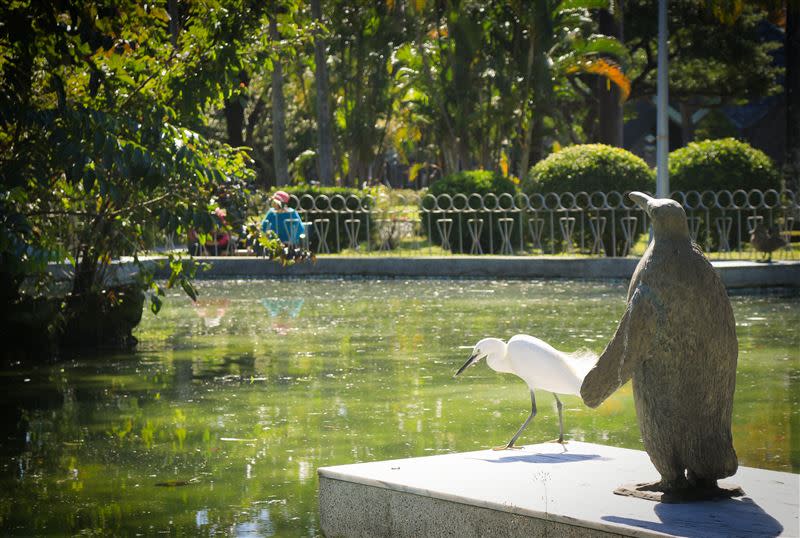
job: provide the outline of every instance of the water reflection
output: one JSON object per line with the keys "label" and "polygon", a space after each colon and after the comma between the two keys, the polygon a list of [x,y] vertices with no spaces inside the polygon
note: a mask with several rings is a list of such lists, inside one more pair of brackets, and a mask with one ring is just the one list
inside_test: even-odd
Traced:
{"label": "water reflection", "polygon": [[270,318],[269,326],[277,335],[287,335],[294,327],[293,320],[298,317],[304,303],[304,299],[300,298],[264,298],[260,301],[262,305],[266,310]]}
{"label": "water reflection", "polygon": [[260,508],[250,521],[238,523],[235,526],[232,535],[239,537],[266,537],[273,536],[275,532],[270,516],[269,508]]}
{"label": "water reflection", "polygon": [[203,320],[204,324],[207,328],[211,328],[218,327],[221,323],[222,319],[225,315],[230,304],[229,298],[199,298],[193,305],[198,316]]}
{"label": "water reflection", "polygon": [[[0,376],[0,510],[2,535],[97,534],[318,535],[315,469],[324,465],[481,449],[499,444],[525,418],[529,398],[523,383],[481,367],[473,370],[469,385],[452,382],[452,373],[463,363],[465,350],[486,335],[506,337],[522,331],[545,337],[558,348],[601,351],[624,308],[625,285],[590,282],[392,281],[317,281],[200,283],[201,307],[176,294],[169,299],[158,318],[145,314],[136,354],[82,358],[39,366],[9,365]],[[734,297],[741,351],[734,416],[735,447],[745,465],[800,471],[800,450],[790,425],[798,420],[800,317],[798,298]],[[629,385],[596,410],[587,410],[576,397],[563,399],[570,415],[567,437],[577,440],[641,448]],[[557,434],[556,408],[542,405],[535,425],[520,440],[526,443],[550,440]]]}

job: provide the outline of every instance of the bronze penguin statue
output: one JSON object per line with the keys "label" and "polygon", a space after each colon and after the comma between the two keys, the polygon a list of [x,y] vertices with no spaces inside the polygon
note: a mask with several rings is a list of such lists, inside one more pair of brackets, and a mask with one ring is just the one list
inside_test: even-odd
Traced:
{"label": "bronze penguin statue", "polygon": [[732,442],[731,424],[738,351],[733,311],[725,288],[719,276],[698,246],[691,241],[684,209],[674,200],[653,198],[640,192],[630,192],[629,197],[646,211],[652,222],[653,239],[636,268],[629,286],[627,308],[612,339],[581,385],[581,397],[589,407],[595,408],[631,378],[638,421],[645,449],[662,479],[657,483],[640,485],[641,490],[667,493],[683,491],[719,491],[717,480],[735,474],[739,463]]}

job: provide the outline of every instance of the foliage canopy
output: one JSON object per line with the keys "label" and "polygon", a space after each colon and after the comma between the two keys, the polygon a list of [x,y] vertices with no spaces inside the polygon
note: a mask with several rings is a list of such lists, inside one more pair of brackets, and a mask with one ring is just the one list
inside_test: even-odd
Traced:
{"label": "foliage canopy", "polygon": [[[181,31],[177,32],[165,5],[99,0],[70,4],[19,1],[4,4],[0,11],[3,22],[0,49],[3,91],[0,100],[0,144],[2,148],[0,204],[5,221],[0,248],[3,264],[3,283],[12,301],[25,276],[45,277],[45,262],[68,260],[75,269],[71,292],[75,296],[97,293],[104,285],[105,273],[113,259],[142,253],[155,233],[185,233],[190,227],[205,233],[224,224],[211,212],[223,202],[243,193],[243,181],[253,175],[246,152],[209,140],[186,126],[200,122],[202,109],[226,92],[225,77],[217,70],[204,76],[200,66],[225,54],[229,47],[214,24],[225,15],[217,5],[188,5]],[[180,262],[170,265],[175,272],[169,284],[178,283],[193,297],[194,291]],[[161,288],[152,282],[155,310],[160,303]]]}

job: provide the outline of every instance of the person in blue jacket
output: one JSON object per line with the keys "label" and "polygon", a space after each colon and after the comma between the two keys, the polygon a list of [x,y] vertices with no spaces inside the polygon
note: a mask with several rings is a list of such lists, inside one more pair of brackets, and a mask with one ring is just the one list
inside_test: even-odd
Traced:
{"label": "person in blue jacket", "polygon": [[265,233],[269,230],[276,232],[281,241],[285,243],[299,244],[305,232],[305,228],[299,215],[295,209],[289,207],[290,195],[284,191],[280,190],[272,195],[270,202],[271,207],[264,218],[261,223],[261,230]]}

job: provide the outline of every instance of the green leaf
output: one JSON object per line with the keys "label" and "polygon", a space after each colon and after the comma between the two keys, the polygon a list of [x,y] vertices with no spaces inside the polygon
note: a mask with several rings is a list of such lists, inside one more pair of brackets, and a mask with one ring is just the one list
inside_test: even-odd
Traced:
{"label": "green leaf", "polygon": [[190,281],[183,277],[180,282],[181,286],[184,291],[193,301],[197,301],[197,294],[196,290]]}
{"label": "green leaf", "polygon": [[151,301],[150,308],[151,312],[155,315],[159,313],[162,307],[163,302],[161,298],[157,295],[154,294],[150,296]]}
{"label": "green leaf", "polygon": [[592,35],[583,43],[576,45],[576,52],[580,54],[607,54],[615,56],[619,59],[625,61],[628,59],[629,55],[628,49],[620,42],[616,38],[600,35]]}
{"label": "green leaf", "polygon": [[160,20],[167,23],[171,20],[169,13],[163,8],[159,7],[155,7],[150,10],[150,16]]}

